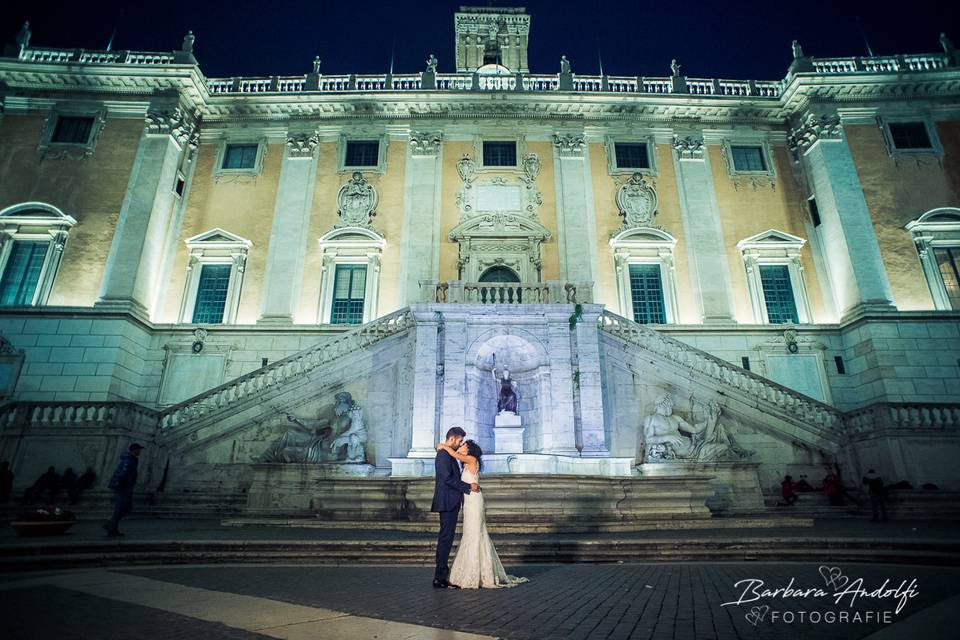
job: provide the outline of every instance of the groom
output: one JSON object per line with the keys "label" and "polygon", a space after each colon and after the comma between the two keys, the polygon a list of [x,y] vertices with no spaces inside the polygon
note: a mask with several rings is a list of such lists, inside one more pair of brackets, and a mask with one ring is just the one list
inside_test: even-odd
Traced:
{"label": "groom", "polygon": [[[468,484],[460,480],[460,468],[458,462],[444,450],[439,450],[435,459],[435,490],[431,510],[433,512],[439,512],[440,522],[436,554],[436,568],[433,583],[434,588],[445,588],[453,586],[447,582],[449,575],[448,561],[455,533],[458,515],[463,501],[463,495],[480,489],[476,483]],[[466,433],[461,427],[453,427],[447,431],[445,443],[455,450],[461,445]]]}

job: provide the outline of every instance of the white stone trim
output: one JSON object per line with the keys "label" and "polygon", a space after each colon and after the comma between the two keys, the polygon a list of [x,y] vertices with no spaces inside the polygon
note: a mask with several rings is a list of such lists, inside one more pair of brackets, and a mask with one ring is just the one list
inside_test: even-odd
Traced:
{"label": "white stone trim", "polygon": [[[220,140],[214,167],[214,176],[217,181],[232,177],[256,177],[262,175],[262,168],[267,146],[267,139],[260,138],[239,137],[235,138],[227,137]],[[254,168],[234,169],[223,168],[227,145],[254,145],[258,145]]]}
{"label": "white stone trim", "polygon": [[[106,121],[107,109],[102,103],[72,102],[57,102],[47,113],[44,119],[37,149],[44,158],[75,158],[84,159],[92,157]],[[93,122],[87,141],[83,143],[71,143],[53,142],[53,136],[61,117],[93,118]]]}
{"label": "white stone trim", "polygon": [[[386,170],[386,161],[389,136],[385,133],[381,133],[365,135],[360,133],[340,134],[338,141],[337,158],[337,173],[343,173],[357,171],[367,173],[384,174]],[[376,166],[356,166],[346,165],[347,142],[357,142],[370,141],[378,141],[378,160]]]}
{"label": "white stone trim", "polygon": [[[753,139],[744,139],[734,138],[722,140],[722,150],[728,174],[731,178],[742,177],[766,177],[772,180],[776,178],[776,173],[772,151],[769,142]],[[753,171],[737,169],[734,161],[732,147],[759,147],[766,169]]]}
{"label": "white stone trim", "polygon": [[[656,143],[653,134],[645,136],[604,136],[604,143],[609,175],[632,175],[637,172],[645,176],[658,176],[658,170],[656,160]],[[636,168],[618,167],[616,162],[615,143],[646,144],[649,168]]]}
{"label": "white stone trim", "polygon": [[943,207],[928,211],[916,219],[908,223],[905,227],[912,234],[919,258],[936,310],[951,310],[952,307],[932,249],[952,247],[960,248],[960,208]]}
{"label": "white stone trim", "polygon": [[209,264],[230,265],[231,269],[224,309],[222,324],[234,324],[236,321],[247,256],[253,242],[219,228],[216,228],[185,240],[190,253],[187,268],[187,274],[180,314],[180,321],[185,324],[191,324],[195,307],[202,266]]}
{"label": "white stone trim", "polygon": [[667,232],[651,227],[638,227],[621,231],[610,239],[609,244],[613,250],[615,265],[620,315],[633,320],[632,296],[629,273],[629,264],[660,264],[661,284],[664,296],[665,318],[667,324],[676,324],[679,320],[674,254],[677,240]]}
{"label": "white stone trim", "polygon": [[[942,146],[938,136],[934,120],[929,116],[891,115],[878,117],[877,121],[882,133],[883,139],[890,157],[896,159],[909,156],[913,157],[925,155],[933,156],[941,162],[944,154]],[[889,127],[890,123],[919,123],[924,125],[931,145],[929,148],[915,149],[902,149],[896,148]]]}
{"label": "white stone trim", "polygon": [[[42,202],[27,202],[8,207],[0,211],[0,279],[4,273],[15,241],[45,241],[49,243],[30,306],[41,306],[47,303],[61,263],[62,255],[70,229],[77,224],[76,220],[56,207]],[[42,211],[45,215],[24,215],[32,211]]]}
{"label": "white stone trim", "polygon": [[754,315],[754,322],[765,324],[769,323],[763,290],[758,267],[762,265],[780,265],[787,266],[799,322],[803,324],[811,323],[812,319],[803,277],[803,268],[800,256],[801,249],[806,243],[805,239],[772,229],[740,241],[737,245],[744,261],[746,271],[748,290]]}
{"label": "white stone trim", "polygon": [[[474,156],[476,160],[476,172],[508,172],[515,171],[523,174],[524,159],[528,156],[526,135],[509,133],[502,135],[491,130],[491,132],[473,136]],[[483,144],[485,142],[516,142],[516,166],[511,166],[496,165],[487,167],[483,162]]]}
{"label": "white stone trim", "polygon": [[379,277],[383,251],[386,246],[386,240],[371,229],[360,227],[343,227],[332,230],[319,239],[322,256],[322,271],[319,308],[317,320],[317,324],[330,324],[330,317],[332,310],[336,265],[341,264],[362,264],[367,266],[364,295],[363,324],[377,318],[379,291]]}

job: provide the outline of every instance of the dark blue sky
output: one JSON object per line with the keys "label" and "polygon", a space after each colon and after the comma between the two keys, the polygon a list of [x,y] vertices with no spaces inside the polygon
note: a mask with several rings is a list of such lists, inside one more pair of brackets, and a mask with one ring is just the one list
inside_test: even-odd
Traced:
{"label": "dark blue sky", "polygon": [[[572,61],[574,73],[598,73],[598,50],[609,75],[667,76],[670,58],[677,57],[686,75],[697,77],[780,79],[790,62],[790,40],[798,38],[808,54],[823,57],[867,54],[857,18],[875,54],[938,52],[938,33],[945,30],[960,46],[959,2],[924,0],[889,2],[771,1],[739,2],[677,1],[539,0],[512,3],[499,1],[496,6],[526,6],[531,16],[530,68],[533,72],[556,73],[561,53]],[[434,1],[402,2],[375,2],[364,0],[297,2],[289,0],[169,2],[41,2],[7,2],[0,12],[0,37],[11,40],[26,17],[32,22],[34,46],[104,48],[116,26],[114,48],[157,51],[177,49],[188,27],[197,34],[195,52],[207,77],[307,73],[314,55],[321,55],[323,73],[381,73],[387,70],[394,41],[396,73],[420,71],[429,52],[438,55],[440,71],[453,71],[453,14],[463,2]]]}

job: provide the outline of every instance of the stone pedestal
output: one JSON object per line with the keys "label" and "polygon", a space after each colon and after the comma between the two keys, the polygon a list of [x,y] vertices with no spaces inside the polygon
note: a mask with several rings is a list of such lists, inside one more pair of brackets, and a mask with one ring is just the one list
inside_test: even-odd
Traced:
{"label": "stone pedestal", "polygon": [[495,451],[497,454],[516,453],[523,453],[523,437],[524,429],[521,425],[521,417],[517,414],[509,412],[501,412],[495,418],[494,431]]}
{"label": "stone pedestal", "polygon": [[694,474],[705,474],[711,476],[710,484],[711,494],[706,499],[707,506],[715,513],[758,509],[762,509],[764,505],[757,470],[760,464],[749,462],[729,462],[699,463],[678,461],[640,464],[636,468],[642,478],[663,478],[687,476]]}

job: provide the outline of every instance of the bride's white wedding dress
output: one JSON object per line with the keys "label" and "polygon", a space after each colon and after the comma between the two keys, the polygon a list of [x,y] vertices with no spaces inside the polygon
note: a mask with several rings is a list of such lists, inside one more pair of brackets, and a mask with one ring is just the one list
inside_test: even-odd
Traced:
{"label": "bride's white wedding dress", "polygon": [[[511,587],[529,580],[527,578],[511,576],[506,573],[488,534],[485,517],[485,508],[483,491],[469,493],[464,496],[462,534],[457,553],[449,577],[449,582],[462,588],[492,588]],[[466,483],[478,483],[480,478],[465,467],[461,474],[461,480]]]}

